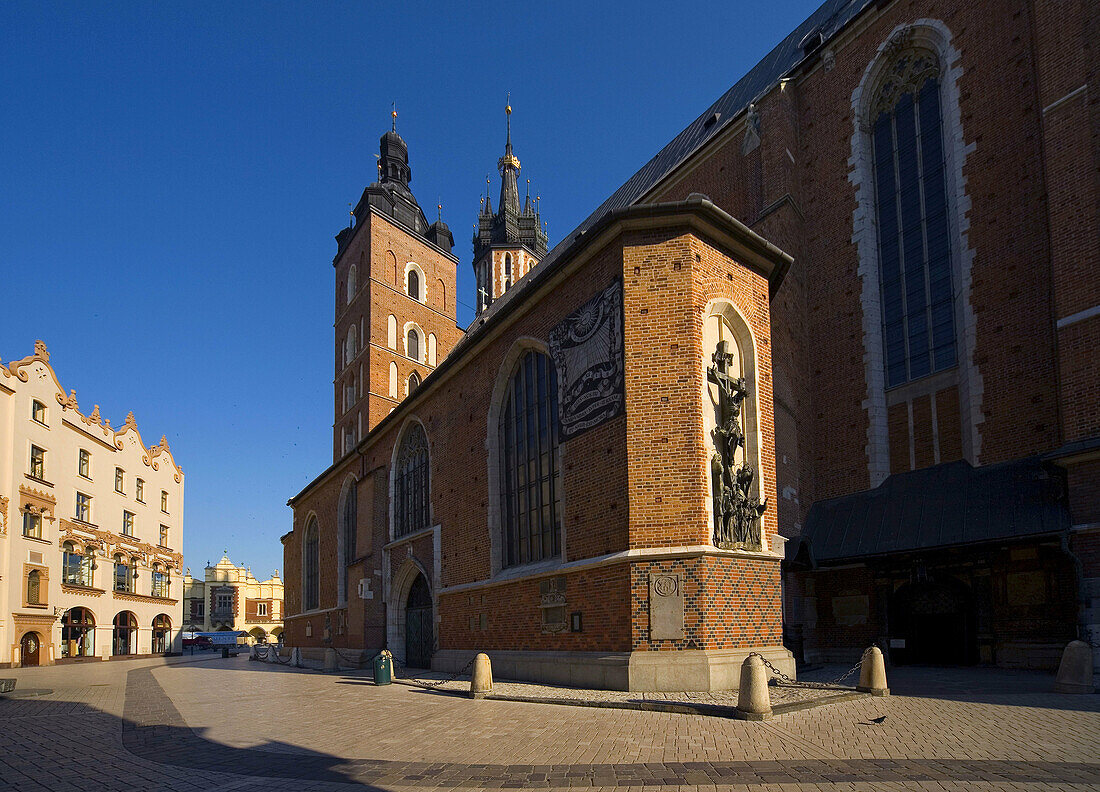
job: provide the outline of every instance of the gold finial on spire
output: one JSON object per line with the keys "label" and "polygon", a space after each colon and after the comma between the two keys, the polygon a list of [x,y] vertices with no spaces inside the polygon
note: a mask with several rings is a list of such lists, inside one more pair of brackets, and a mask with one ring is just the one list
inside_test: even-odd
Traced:
{"label": "gold finial on spire", "polygon": [[398,114],[396,107],[396,100],[392,104],[392,131],[396,133],[396,121]]}
{"label": "gold finial on spire", "polygon": [[510,115],[512,111],[510,104],[510,92],[508,92],[506,102],[506,115]]}

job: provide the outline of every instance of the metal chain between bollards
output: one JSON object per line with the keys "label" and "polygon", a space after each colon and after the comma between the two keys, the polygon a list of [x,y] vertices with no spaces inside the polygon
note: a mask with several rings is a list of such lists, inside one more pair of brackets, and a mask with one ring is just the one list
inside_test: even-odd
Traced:
{"label": "metal chain between bollards", "polygon": [[[476,659],[475,654],[462,669],[438,681],[429,682],[410,676],[402,678],[419,687],[430,690],[436,689],[447,683],[455,680],[459,677],[465,675],[472,667]],[[395,656],[391,658],[395,666],[399,666],[403,669],[407,671],[408,667],[403,663],[399,661]]]}
{"label": "metal chain between bollards", "polygon": [[796,680],[781,671],[766,658],[758,652],[753,652],[748,655],[758,657],[774,676],[774,683],[778,685],[824,689],[849,689],[853,686],[840,684],[853,674],[861,668],[862,659],[846,672],[833,680],[825,682],[801,681]]}

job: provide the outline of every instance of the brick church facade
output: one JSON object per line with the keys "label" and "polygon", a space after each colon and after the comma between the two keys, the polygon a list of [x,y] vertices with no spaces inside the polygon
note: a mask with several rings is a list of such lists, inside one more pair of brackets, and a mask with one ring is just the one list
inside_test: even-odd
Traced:
{"label": "brick church facade", "polygon": [[394,130],[383,137],[379,181],[367,188],[352,227],[338,236],[334,464],[292,500],[295,528],[284,537],[288,644],[372,652],[386,644],[402,662],[449,670],[484,649],[503,675],[635,689],[735,687],[738,661],[754,649],[791,668],[794,659],[842,660],[877,641],[895,662],[967,662],[1050,667],[1064,644],[1100,622],[1100,277],[1100,115],[1094,46],[1100,15],[1089,3],[844,2],[829,0],[548,253],[535,206],[520,206],[510,134],[501,162],[501,199],[483,206],[475,244],[478,316],[465,332],[455,327],[455,256],[443,220],[429,226],[409,189],[408,149]]}

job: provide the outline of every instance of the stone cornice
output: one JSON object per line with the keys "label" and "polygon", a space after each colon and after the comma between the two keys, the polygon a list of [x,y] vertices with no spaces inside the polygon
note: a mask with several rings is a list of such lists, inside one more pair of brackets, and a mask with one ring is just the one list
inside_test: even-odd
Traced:
{"label": "stone cornice", "polygon": [[63,593],[75,594],[79,594],[96,597],[100,596],[107,592],[103,589],[73,584],[62,583],[61,588]]}
{"label": "stone cornice", "polygon": [[170,598],[127,592],[117,591],[112,592],[114,599],[127,601],[173,605],[177,604],[178,600]]}

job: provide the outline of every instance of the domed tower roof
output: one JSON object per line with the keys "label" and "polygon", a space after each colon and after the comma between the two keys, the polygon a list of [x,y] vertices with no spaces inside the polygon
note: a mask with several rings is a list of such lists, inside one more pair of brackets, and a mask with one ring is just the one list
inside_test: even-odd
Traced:
{"label": "domed tower roof", "polygon": [[394,182],[407,188],[411,180],[411,170],[409,166],[408,147],[406,143],[396,131],[396,121],[397,113],[396,108],[392,113],[393,120],[391,130],[387,131],[380,139],[380,174],[382,182]]}
{"label": "domed tower roof", "polygon": [[442,209],[441,204],[437,205],[438,213],[438,218],[429,228],[426,236],[429,241],[448,252],[451,252],[454,244],[453,236],[447,225],[442,219],[441,213]]}

